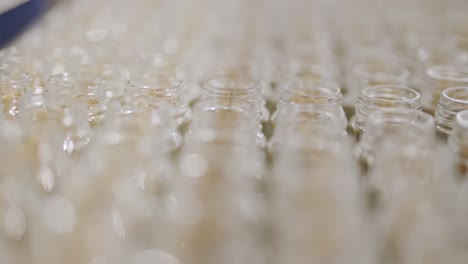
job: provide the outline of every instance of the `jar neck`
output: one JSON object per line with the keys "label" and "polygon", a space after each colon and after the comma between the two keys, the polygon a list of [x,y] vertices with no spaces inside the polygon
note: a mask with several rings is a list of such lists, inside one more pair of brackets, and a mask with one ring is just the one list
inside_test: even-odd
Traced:
{"label": "jar neck", "polygon": [[455,124],[455,118],[457,113],[463,110],[468,109],[468,87],[461,86],[463,87],[454,87],[446,89],[443,91],[441,96],[437,105],[435,116],[436,116],[436,125],[439,131],[445,134],[450,134]]}

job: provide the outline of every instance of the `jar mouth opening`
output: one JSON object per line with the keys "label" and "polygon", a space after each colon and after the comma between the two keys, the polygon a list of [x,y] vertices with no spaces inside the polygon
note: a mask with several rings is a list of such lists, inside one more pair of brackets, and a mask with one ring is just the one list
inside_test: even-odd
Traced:
{"label": "jar mouth opening", "polygon": [[458,112],[456,116],[456,123],[461,127],[465,129],[468,129],[468,110],[465,110]]}
{"label": "jar mouth opening", "polygon": [[248,91],[257,89],[260,85],[260,81],[254,79],[248,76],[240,74],[226,74],[220,75],[214,77],[207,80],[203,83],[203,89],[211,92],[232,91],[246,92]]}
{"label": "jar mouth opening", "polygon": [[468,86],[462,86],[458,87],[453,87],[445,89],[442,93],[442,96],[446,99],[460,104],[464,104],[468,105]]}
{"label": "jar mouth opening", "polygon": [[419,92],[404,86],[386,85],[378,85],[372,86],[366,88],[362,90],[362,95],[367,98],[377,102],[390,103],[410,103],[419,100],[421,96]]}
{"label": "jar mouth opening", "polygon": [[296,80],[288,83],[283,90],[280,96],[280,100],[287,102],[290,102],[292,97],[297,97],[307,99],[316,99],[318,100],[312,104],[326,104],[335,103],[339,102],[342,98],[342,94],[340,88],[336,86],[329,83],[323,81],[309,80]]}
{"label": "jar mouth opening", "polygon": [[468,66],[443,65],[437,65],[431,67],[427,69],[426,74],[431,78],[437,80],[445,81],[460,82],[468,82]]}
{"label": "jar mouth opening", "polygon": [[143,90],[168,91],[175,91],[180,89],[185,84],[182,80],[172,75],[168,74],[163,74],[155,73],[153,74],[146,74],[139,76],[130,78],[127,83],[132,87]]}

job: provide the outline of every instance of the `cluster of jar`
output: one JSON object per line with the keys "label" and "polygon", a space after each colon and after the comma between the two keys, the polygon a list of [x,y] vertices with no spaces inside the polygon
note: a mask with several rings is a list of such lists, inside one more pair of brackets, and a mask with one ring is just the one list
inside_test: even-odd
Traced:
{"label": "cluster of jar", "polygon": [[[421,11],[419,0],[392,2],[384,24],[372,1],[216,1],[101,1],[86,0],[61,4],[8,49],[0,51],[0,210],[0,263],[85,263],[96,264],[197,263],[371,263],[464,263],[468,261],[467,205],[468,143],[468,36],[464,28],[466,18],[450,8],[451,22],[440,26],[451,33],[421,29],[437,11],[434,4]],[[65,20],[78,21],[74,32]]]}

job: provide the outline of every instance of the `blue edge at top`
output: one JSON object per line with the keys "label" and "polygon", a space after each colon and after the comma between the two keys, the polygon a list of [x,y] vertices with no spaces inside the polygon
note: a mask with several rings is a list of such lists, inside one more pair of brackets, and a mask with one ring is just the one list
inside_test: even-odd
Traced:
{"label": "blue edge at top", "polygon": [[20,33],[24,30],[34,21],[42,15],[47,9],[48,5],[48,1],[44,0],[30,0],[12,9],[8,10],[0,15],[0,49],[4,47],[11,41]]}

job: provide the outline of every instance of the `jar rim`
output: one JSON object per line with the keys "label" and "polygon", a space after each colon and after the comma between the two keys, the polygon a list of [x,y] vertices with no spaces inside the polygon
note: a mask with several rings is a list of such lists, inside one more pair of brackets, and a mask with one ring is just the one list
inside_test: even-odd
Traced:
{"label": "jar rim", "polygon": [[[450,87],[448,88],[443,90],[442,95],[445,98],[451,101],[462,104],[468,104],[468,86],[459,86],[455,87]],[[466,99],[464,99],[453,97],[455,96],[450,93],[458,91],[465,91],[466,93]]]}
{"label": "jar rim", "polygon": [[[248,75],[234,73],[232,74],[225,74],[217,75],[208,79],[203,82],[202,88],[205,90],[213,90],[209,88],[212,88],[219,90],[246,91],[253,90],[257,89],[261,83],[260,81],[253,78]],[[225,81],[230,79],[235,80],[234,85],[230,87],[226,87],[225,85],[220,85],[220,83],[225,83]]]}
{"label": "jar rim", "polygon": [[[130,78],[127,82],[129,86],[139,89],[149,90],[168,91],[177,90],[184,86],[184,81],[171,74],[157,73],[151,73],[149,74],[145,74],[138,76]],[[165,78],[171,83],[167,85],[163,85],[149,81],[147,80],[150,78]]]}
{"label": "jar rim", "polygon": [[462,82],[468,82],[468,66],[458,65],[452,65],[444,64],[442,65],[435,65],[430,67],[426,70],[426,74],[431,78],[437,80],[445,81]]}
{"label": "jar rim", "polygon": [[[416,101],[420,99],[421,95],[420,93],[413,89],[409,88],[405,86],[393,85],[387,85],[376,85],[367,87],[363,89],[361,95],[365,97],[373,100],[377,102],[394,103],[408,103]],[[386,92],[390,91],[391,90],[406,94],[406,97],[401,98],[384,98],[374,96],[380,92]]]}

